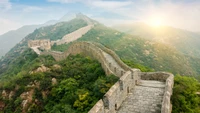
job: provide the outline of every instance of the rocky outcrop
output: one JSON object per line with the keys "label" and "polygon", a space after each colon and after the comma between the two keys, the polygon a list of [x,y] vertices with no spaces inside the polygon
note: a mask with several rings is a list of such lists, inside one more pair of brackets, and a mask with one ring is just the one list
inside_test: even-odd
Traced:
{"label": "rocky outcrop", "polygon": [[61,68],[61,66],[57,64],[54,64],[53,67],[54,70],[60,70]]}
{"label": "rocky outcrop", "polygon": [[5,103],[1,101],[0,102],[0,111],[2,111],[4,109],[5,105]]}
{"label": "rocky outcrop", "polygon": [[31,74],[35,73],[44,72],[50,71],[50,68],[46,67],[43,65],[41,65],[41,66],[36,69],[36,70],[28,72]]}
{"label": "rocky outcrop", "polygon": [[57,82],[56,78],[52,78],[52,85],[58,84],[57,83]]}
{"label": "rocky outcrop", "polygon": [[51,70],[43,65],[42,66],[38,68],[35,72],[37,73],[38,72],[46,72]]}
{"label": "rocky outcrop", "polygon": [[8,97],[8,94],[5,89],[4,91],[3,89],[2,94],[2,98],[4,99]]}
{"label": "rocky outcrop", "polygon": [[8,98],[9,96],[9,100],[11,100],[14,95],[14,91],[12,91],[10,92]]}
{"label": "rocky outcrop", "polygon": [[23,100],[21,106],[22,104],[22,111],[25,112],[29,105],[32,101],[33,98],[32,98],[34,91],[34,89],[30,89],[32,90],[25,92],[20,95],[20,98]]}

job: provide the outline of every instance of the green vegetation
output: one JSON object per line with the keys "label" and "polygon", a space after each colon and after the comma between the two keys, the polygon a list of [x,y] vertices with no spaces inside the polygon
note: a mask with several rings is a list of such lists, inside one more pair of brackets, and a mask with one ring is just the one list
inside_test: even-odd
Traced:
{"label": "green vegetation", "polygon": [[195,94],[198,92],[200,92],[200,84],[197,80],[192,77],[183,76],[177,75],[176,77],[175,75],[174,83],[173,94],[171,99],[172,101],[173,108],[172,113],[200,113],[200,95]]}
{"label": "green vegetation", "polygon": [[134,63],[133,61],[122,59],[123,62],[129,66],[133,68],[137,68],[141,70],[143,72],[153,72],[154,70],[144,66],[140,64]]}
{"label": "green vegetation", "polygon": [[[84,112],[88,112],[91,108],[108,90],[118,79],[115,75],[106,76],[101,66],[97,61],[93,60],[89,57],[84,57],[80,55],[75,56],[70,56],[66,59],[60,62],[56,62],[49,56],[41,56],[35,59],[31,62],[27,62],[23,65],[29,64],[29,68],[22,68],[20,72],[14,77],[8,81],[4,82],[2,86],[0,87],[0,91],[5,90],[8,92],[14,91],[14,95],[11,100],[7,97],[3,98],[0,94],[0,101],[3,101],[6,105],[3,112],[9,113],[12,112],[19,113],[23,110],[27,111],[30,113],[49,113],[66,112],[75,113]],[[23,108],[21,104],[24,100],[20,95],[25,92],[29,92],[30,93],[33,89],[32,101],[28,103],[27,107]],[[38,72],[36,71],[40,64],[43,63],[46,67],[50,69],[50,71],[42,72]],[[53,78],[57,81],[54,85],[52,82]],[[31,72],[27,69],[32,69],[33,71]],[[26,53],[30,53],[27,50]],[[55,63],[57,66],[56,68]]]}
{"label": "green vegetation", "polygon": [[7,70],[3,69],[0,69],[0,71],[2,71],[3,72],[0,77],[3,82],[5,78],[6,79],[10,78],[11,79],[17,75],[24,74],[25,72],[25,70],[30,70],[37,69],[35,68],[43,64],[46,65],[51,65],[54,61],[55,63],[55,61],[52,56],[39,56],[38,58],[38,56],[34,51],[30,49],[26,49],[20,56],[16,57],[13,61],[9,62],[9,64],[7,68]]}
{"label": "green vegetation", "polygon": [[42,28],[37,29],[32,33],[25,38],[28,39],[46,39],[55,40],[62,39],[62,37],[82,27],[87,26],[87,23],[82,19],[76,18],[68,22],[61,22],[54,25],[49,26],[45,27],[40,27]]}
{"label": "green vegetation", "polygon": [[53,51],[59,51],[63,52],[68,49],[68,48],[71,44],[70,42],[69,44],[65,44],[59,45],[54,44],[51,49]]}
{"label": "green vegetation", "polygon": [[137,22],[139,23],[129,24],[123,24],[112,27],[126,33],[139,36],[146,39],[151,40],[158,42],[164,43],[176,48],[178,51],[184,54],[194,57],[199,58],[200,52],[200,43],[199,45],[200,39],[200,34],[181,29],[174,28],[169,26],[163,26],[158,29],[152,28],[153,27],[146,24],[142,23]]}
{"label": "green vegetation", "polygon": [[[11,66],[7,66],[11,64],[9,63],[15,62],[16,58],[18,58],[18,56],[20,56],[24,57],[20,54],[22,53],[26,50],[28,49],[28,40],[43,39],[57,40],[60,39],[67,34],[72,32],[82,27],[87,26],[87,22],[80,18],[76,18],[68,22],[64,22],[58,23],[57,24],[45,27],[40,27],[42,28],[37,29],[32,33],[28,35],[19,43],[14,47],[1,59],[0,60],[0,76],[2,76],[2,73],[6,71],[8,71]],[[26,60],[25,58],[23,62]]]}
{"label": "green vegetation", "polygon": [[80,41],[91,41],[100,43],[109,48],[115,51],[118,56],[122,59],[131,60],[129,61],[134,61],[135,64],[140,64],[145,66],[146,67],[151,67],[153,70],[158,71],[165,71],[170,72],[174,74],[187,75],[200,75],[199,69],[200,67],[200,59],[194,58],[192,58],[181,53],[174,48],[164,44],[154,42],[150,40],[145,40],[138,36],[127,35],[127,34],[120,32],[104,26],[100,24],[98,24],[93,28],[81,38],[77,40]]}

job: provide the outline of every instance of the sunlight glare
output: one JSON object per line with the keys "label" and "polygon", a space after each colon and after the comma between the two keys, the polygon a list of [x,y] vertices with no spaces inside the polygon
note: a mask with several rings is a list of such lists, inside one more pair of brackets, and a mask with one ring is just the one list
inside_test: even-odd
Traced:
{"label": "sunlight glare", "polygon": [[149,24],[153,27],[157,27],[155,28],[162,26],[163,24],[163,19],[160,17],[155,17],[151,18],[151,19]]}

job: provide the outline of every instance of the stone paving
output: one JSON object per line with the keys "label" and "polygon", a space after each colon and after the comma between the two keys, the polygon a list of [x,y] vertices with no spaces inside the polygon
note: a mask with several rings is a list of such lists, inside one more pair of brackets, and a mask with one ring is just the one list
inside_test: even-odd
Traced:
{"label": "stone paving", "polygon": [[164,93],[164,90],[165,82],[154,81],[146,80],[142,80],[140,84],[135,87],[128,95],[128,96],[124,102],[123,102],[121,106],[117,112],[118,113],[161,113],[161,109],[162,101]]}
{"label": "stone paving", "polygon": [[65,35],[61,40],[55,41],[57,45],[59,45],[67,43],[72,42],[80,38],[90,30],[92,30],[90,29],[94,26],[93,25],[90,25],[83,27],[71,33]]}
{"label": "stone paving", "polygon": [[112,56],[107,53],[103,51],[103,55],[105,56],[106,60],[107,61],[113,65],[115,67],[124,71],[124,70],[115,60]]}
{"label": "stone paving", "polygon": [[40,55],[41,51],[37,48],[39,48],[39,46],[34,46],[36,47],[31,47],[32,50],[36,52],[36,54]]}

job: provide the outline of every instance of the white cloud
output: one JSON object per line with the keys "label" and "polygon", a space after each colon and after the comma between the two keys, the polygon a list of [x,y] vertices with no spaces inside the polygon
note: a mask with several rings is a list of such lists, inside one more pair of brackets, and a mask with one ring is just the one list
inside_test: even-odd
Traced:
{"label": "white cloud", "polygon": [[122,8],[128,6],[129,6],[134,2],[126,1],[103,1],[99,0],[95,1],[96,0],[92,1],[88,1],[87,3],[93,7],[96,7],[106,9],[111,9],[116,10],[118,8]]}
{"label": "white cloud", "polygon": [[0,12],[3,11],[10,9],[11,9],[11,5],[12,6],[10,2],[8,1],[10,0],[0,0]]}
{"label": "white cloud", "polygon": [[115,25],[121,24],[122,23],[126,23],[124,24],[129,23],[133,22],[133,20],[129,20],[119,19],[112,19],[114,18],[110,19],[102,17],[95,17],[92,19],[94,19],[106,25],[107,26],[111,27]]}
{"label": "white cloud", "polygon": [[34,6],[27,6],[23,8],[23,12],[27,12],[40,11],[42,10],[42,8]]}
{"label": "white cloud", "polygon": [[46,0],[49,2],[56,2],[65,3],[78,2],[83,2],[83,0]]}
{"label": "white cloud", "polygon": [[117,1],[109,0],[111,1],[107,0],[108,1],[100,0],[46,0],[49,2],[54,2],[65,3],[80,2],[85,4],[91,7],[99,8],[108,9],[112,9],[121,8],[132,4],[134,2],[128,1]]}
{"label": "white cloud", "polygon": [[1,24],[0,31],[0,35],[7,32],[8,31],[16,29],[22,26],[22,25],[18,23],[7,19],[1,18],[0,19],[0,26]]}

